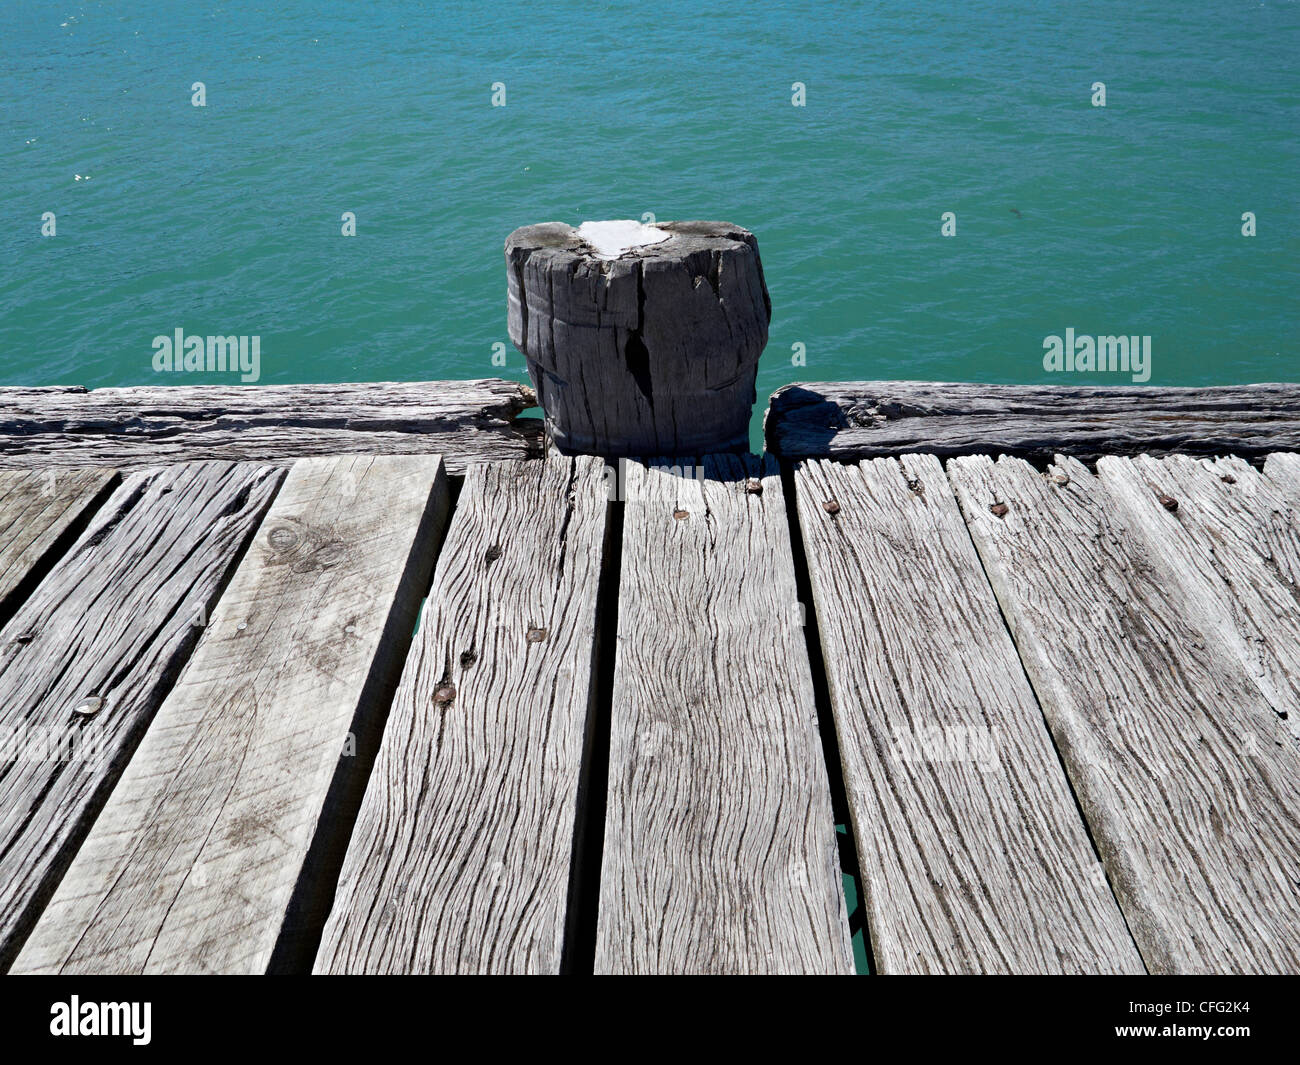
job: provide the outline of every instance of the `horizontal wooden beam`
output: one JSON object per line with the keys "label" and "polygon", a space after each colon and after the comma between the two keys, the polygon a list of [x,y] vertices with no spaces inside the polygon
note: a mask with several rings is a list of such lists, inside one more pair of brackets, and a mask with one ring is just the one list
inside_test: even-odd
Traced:
{"label": "horizontal wooden beam", "polygon": [[499,379],[442,382],[108,388],[0,388],[0,468],[101,465],[123,469],[196,460],[247,460],[286,466],[301,456],[352,454],[441,454],[449,473],[460,474],[470,462],[531,458],[542,454],[542,420],[516,417],[537,401],[528,386]]}
{"label": "horizontal wooden beam", "polygon": [[774,393],[765,420],[767,448],[785,459],[824,458],[848,461],[926,452],[944,457],[980,453],[1008,454],[1048,461],[1058,452],[1089,462],[1103,454],[1122,455],[1145,453],[1235,454],[1252,459],[1271,452],[1300,449],[1300,384],[1266,384],[1205,388],[1033,386],[871,381],[839,383],[810,383],[786,386]]}

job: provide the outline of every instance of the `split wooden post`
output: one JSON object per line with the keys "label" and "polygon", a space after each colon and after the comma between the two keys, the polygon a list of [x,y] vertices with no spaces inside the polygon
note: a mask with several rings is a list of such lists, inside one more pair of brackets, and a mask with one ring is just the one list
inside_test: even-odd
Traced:
{"label": "split wooden post", "polygon": [[694,221],[647,224],[620,221],[583,223],[579,228],[552,222],[518,228],[506,239],[509,333],[514,345],[525,355],[551,440],[563,451],[609,455],[667,456],[749,450],[749,427],[759,357],[767,341],[770,306],[755,236],[729,223]]}

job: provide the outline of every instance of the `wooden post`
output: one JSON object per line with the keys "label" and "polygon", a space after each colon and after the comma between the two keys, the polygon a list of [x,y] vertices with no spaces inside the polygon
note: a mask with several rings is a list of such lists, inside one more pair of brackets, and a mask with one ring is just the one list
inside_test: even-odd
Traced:
{"label": "wooden post", "polygon": [[509,336],[525,356],[551,438],[562,451],[614,455],[673,456],[749,450],[749,422],[753,404],[758,358],[767,341],[770,306],[755,236],[742,228],[721,222],[668,222],[651,225],[624,221],[587,223],[575,228],[563,223],[546,223],[519,228],[507,238]]}

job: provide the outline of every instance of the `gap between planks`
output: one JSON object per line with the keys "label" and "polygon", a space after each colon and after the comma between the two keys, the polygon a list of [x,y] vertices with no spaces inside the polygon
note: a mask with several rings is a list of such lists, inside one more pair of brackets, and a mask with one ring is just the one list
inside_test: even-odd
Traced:
{"label": "gap between planks", "polygon": [[125,479],[0,633],[0,725],[9,741],[25,746],[0,766],[0,968],[9,966],[198,639],[201,623],[216,602],[273,495],[282,474],[266,467],[225,462],[210,462],[136,472]]}
{"label": "gap between planks", "polygon": [[165,702],[20,955],[16,972],[259,973],[309,965],[347,837],[445,521],[448,493],[440,457],[348,456],[295,462],[242,563],[214,611],[183,677]]}
{"label": "gap between planks", "polygon": [[[1095,475],[1075,460],[1060,458],[1042,474],[1016,459],[977,456],[950,460],[947,470],[1127,920],[1149,969],[1154,972],[1289,971],[1300,965],[1300,904],[1293,886],[1300,881],[1300,803],[1290,785],[1296,769],[1295,736],[1282,719],[1292,695],[1259,660],[1277,650],[1263,634],[1268,608],[1287,602],[1246,549],[1212,521],[1184,481],[1178,501],[1162,487],[1192,460],[1101,460]],[[1184,527],[1199,523],[1201,535],[1217,537],[1212,553]],[[1234,581],[1217,566],[1228,566],[1247,579]]]}
{"label": "gap between planks", "polygon": [[611,727],[610,774],[596,962],[598,973],[851,973],[853,969],[830,797],[798,604],[787,517],[776,462],[770,457],[708,456],[698,470],[685,460],[628,463],[618,645]]}
{"label": "gap between planks", "polygon": [[116,469],[49,469],[26,471],[0,470],[0,628],[7,622],[57,561],[62,557],[120,480]]}
{"label": "gap between planks", "polygon": [[874,953],[881,973],[956,972],[1143,972],[1142,963],[1102,873],[1038,707],[939,460],[929,455],[843,465],[807,461],[795,471],[800,518],[860,864]]}
{"label": "gap between planks", "polygon": [[500,463],[469,468],[429,595],[427,608],[392,707],[314,966],[315,972],[557,972],[563,961],[584,755],[591,743],[597,590],[610,522],[604,462],[590,457],[567,459],[552,456],[541,462]]}

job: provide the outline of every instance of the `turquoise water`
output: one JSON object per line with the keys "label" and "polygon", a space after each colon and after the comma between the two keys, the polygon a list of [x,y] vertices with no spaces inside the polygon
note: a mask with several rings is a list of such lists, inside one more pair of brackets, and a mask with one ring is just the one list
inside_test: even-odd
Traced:
{"label": "turquoise water", "polygon": [[[874,378],[1064,383],[1042,368],[1044,336],[1062,333],[1151,335],[1153,385],[1297,380],[1300,3],[1155,0],[1077,3],[782,4],[658,3],[43,3],[9,0],[0,8],[0,384],[156,384],[151,339],[172,332],[260,335],[263,383],[526,375],[518,352],[494,367],[493,344],[506,340],[503,237],[521,223],[615,217],[722,218],[751,228],[759,237],[775,315],[759,378],[760,399],[788,380]],[[357,237],[340,236],[342,212],[356,212]],[[193,82],[206,83],[207,107],[190,106]],[[943,212],[957,214],[957,236],[940,236]],[[1106,83],[1107,107],[1090,105],[1093,82]],[[1244,211],[1256,213],[1258,236],[1241,236]],[[491,107],[492,83],[506,83],[506,107]],[[45,211],[56,213],[57,236],[39,235]],[[791,106],[793,82],[806,84],[806,107]],[[804,345],[807,367],[791,366],[793,345]]]}

